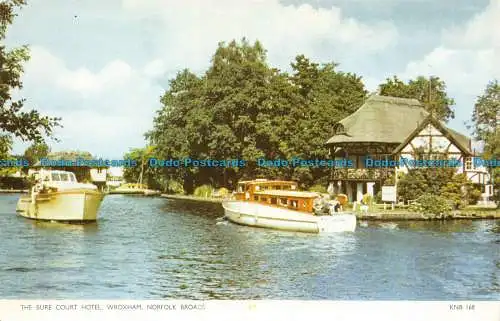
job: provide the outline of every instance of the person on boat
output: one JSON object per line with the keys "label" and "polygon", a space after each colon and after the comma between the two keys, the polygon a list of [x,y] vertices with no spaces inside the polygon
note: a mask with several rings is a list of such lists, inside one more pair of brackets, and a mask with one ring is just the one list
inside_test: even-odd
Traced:
{"label": "person on boat", "polygon": [[314,206],[314,211],[315,215],[328,215],[330,211],[330,204],[328,195],[322,195],[324,196],[320,196],[314,199],[313,208]]}

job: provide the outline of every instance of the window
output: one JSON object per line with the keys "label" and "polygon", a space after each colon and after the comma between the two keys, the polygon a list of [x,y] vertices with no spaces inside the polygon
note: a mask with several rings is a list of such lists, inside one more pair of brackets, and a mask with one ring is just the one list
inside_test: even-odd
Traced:
{"label": "window", "polygon": [[69,181],[69,175],[66,173],[60,173],[60,180],[63,181]]}
{"label": "window", "polygon": [[286,206],[287,206],[287,202],[288,203],[286,198],[281,198],[280,200],[280,204]]}
{"label": "window", "polygon": [[267,202],[267,198],[265,197],[261,197],[260,200],[262,202]]}
{"label": "window", "polygon": [[60,181],[60,177],[58,173],[52,173],[51,176],[51,180],[54,181]]}
{"label": "window", "polygon": [[277,198],[273,198],[275,197],[271,198],[271,204],[277,204]]}
{"label": "window", "polygon": [[493,193],[493,188],[490,184],[489,189],[489,193],[487,194],[492,195]]}
{"label": "window", "polygon": [[254,201],[258,201],[258,196],[254,196]]}
{"label": "window", "polygon": [[467,159],[466,157],[465,165],[465,169],[467,170],[471,170],[473,169],[472,164],[472,158],[468,157]]}

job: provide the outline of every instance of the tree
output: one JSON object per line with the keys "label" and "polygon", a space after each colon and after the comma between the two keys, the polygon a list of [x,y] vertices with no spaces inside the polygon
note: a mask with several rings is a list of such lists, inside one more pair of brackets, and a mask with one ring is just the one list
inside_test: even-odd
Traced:
{"label": "tree", "polygon": [[158,169],[153,166],[149,166],[148,162],[152,158],[156,158],[155,153],[155,148],[152,146],[148,146],[144,148],[139,148],[131,149],[130,152],[124,155],[124,159],[136,160],[137,166],[129,167],[124,168],[123,176],[126,182],[131,182],[136,183],[142,180],[142,184],[146,184],[150,188],[156,189],[161,187],[158,174]]}
{"label": "tree", "polygon": [[233,187],[238,180],[264,177],[300,180],[306,187],[327,178],[328,170],[324,168],[288,167],[267,167],[257,166],[256,160],[260,158],[273,159],[290,159],[296,157],[304,159],[325,158],[328,153],[324,144],[331,135],[332,124],[345,117],[361,106],[367,94],[360,77],[349,73],[337,72],[335,63],[319,64],[313,62],[300,54],[292,64],[293,74],[288,74],[268,65],[266,58],[266,51],[258,41],[252,44],[244,39],[239,42],[220,43],[206,72],[198,76],[185,69],[178,73],[161,99],[162,107],[157,113],[153,128],[147,135],[152,145],[157,146],[157,156],[163,159],[180,159],[188,157],[195,159],[246,160],[246,167],[195,167],[163,168],[162,173],[170,179],[182,181],[186,192],[191,193],[196,186],[204,185]]}
{"label": "tree", "polygon": [[[499,128],[500,122],[500,85],[497,79],[493,81],[489,82],[483,94],[477,98],[472,117],[472,122],[473,134],[477,140],[482,141],[484,144],[483,158],[488,159],[500,159],[500,132]],[[489,170],[495,184],[495,188],[497,192],[496,199],[500,209],[500,169],[497,167],[490,167]]]}
{"label": "tree", "polygon": [[[9,51],[4,45],[0,44],[0,130],[10,133],[24,141],[32,141],[39,142],[43,141],[43,136],[53,137],[53,129],[59,125],[60,118],[51,118],[46,116],[42,116],[38,111],[32,110],[27,112],[22,110],[26,99],[16,100],[13,99],[11,92],[16,89],[22,89],[22,85],[21,76],[23,72],[23,63],[29,60],[29,51],[27,46],[13,49]],[[21,7],[26,4],[26,0],[4,0],[0,2],[0,42],[5,39],[7,28],[12,23],[15,16],[14,10]]]}
{"label": "tree", "polygon": [[438,119],[446,122],[454,118],[454,100],[447,95],[445,82],[436,77],[431,77],[430,79],[422,76],[417,77],[415,80],[410,80],[406,83],[399,79],[396,75],[391,78],[387,78],[385,83],[379,85],[379,94],[381,95],[398,97],[403,98],[411,98],[419,100],[423,104],[425,109]]}
{"label": "tree", "polygon": [[48,156],[50,152],[50,150],[49,146],[45,143],[34,143],[25,150],[24,154],[24,158],[28,161],[30,165],[33,165],[37,163],[40,159]]}

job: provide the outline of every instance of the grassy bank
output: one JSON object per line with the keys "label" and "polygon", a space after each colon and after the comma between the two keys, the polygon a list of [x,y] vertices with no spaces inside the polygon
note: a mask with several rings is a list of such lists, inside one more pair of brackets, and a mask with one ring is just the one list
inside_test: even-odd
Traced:
{"label": "grassy bank", "polygon": [[[413,212],[403,209],[388,210],[376,209],[366,213],[357,212],[356,215],[358,219],[363,220],[388,221],[403,221],[418,220],[467,219],[500,219],[500,210],[493,208],[470,207],[463,210],[455,211],[445,218],[437,218],[431,215]],[[222,202],[222,198],[204,197],[200,197],[189,195],[162,194],[162,197],[170,199],[185,200],[218,203]]]}

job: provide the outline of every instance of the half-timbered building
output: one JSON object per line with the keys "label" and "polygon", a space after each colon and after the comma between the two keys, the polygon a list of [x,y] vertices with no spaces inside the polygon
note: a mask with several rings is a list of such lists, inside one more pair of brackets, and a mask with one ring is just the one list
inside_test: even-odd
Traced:
{"label": "half-timbered building", "polygon": [[[373,195],[380,191],[383,184],[389,182],[394,183],[399,172],[408,172],[413,160],[448,160],[455,159],[460,165],[455,167],[458,173],[466,173],[469,179],[481,189],[483,198],[488,199],[493,193],[493,189],[487,169],[482,166],[476,166],[470,138],[450,128],[427,112],[418,100],[383,96],[371,95],[357,111],[334,125],[334,135],[325,143],[329,146],[331,159],[342,158],[351,160],[353,166],[349,168],[334,168],[332,172],[330,190],[334,193],[346,193],[350,201],[359,201],[365,193]],[[369,166],[368,158],[372,160],[399,161],[399,166]],[[401,163],[402,159],[410,161]]]}

